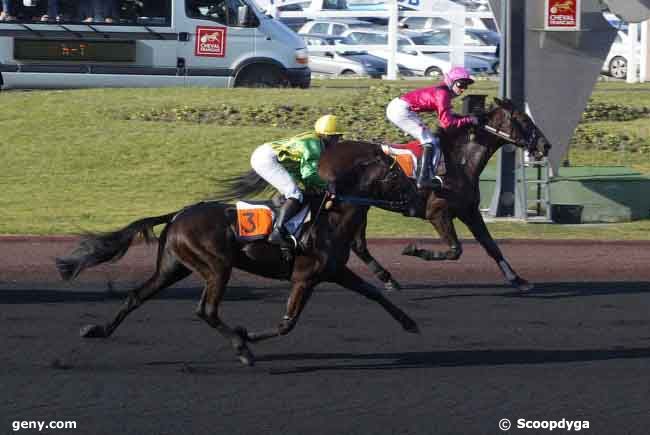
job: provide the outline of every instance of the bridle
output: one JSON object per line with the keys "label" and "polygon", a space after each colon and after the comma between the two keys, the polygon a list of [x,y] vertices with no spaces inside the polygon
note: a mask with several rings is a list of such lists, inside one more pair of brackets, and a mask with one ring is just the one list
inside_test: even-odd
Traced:
{"label": "bridle", "polygon": [[[506,121],[509,122],[511,127],[509,132],[493,127],[487,124],[482,127],[485,131],[489,133],[521,147],[531,152],[539,137],[537,129],[533,128],[530,134],[525,134],[524,129],[520,122],[513,116],[513,110],[508,110],[502,107],[498,107],[496,110],[500,108],[504,111],[506,117]],[[524,141],[512,138],[512,133],[515,128],[518,130],[520,137],[525,138]]]}

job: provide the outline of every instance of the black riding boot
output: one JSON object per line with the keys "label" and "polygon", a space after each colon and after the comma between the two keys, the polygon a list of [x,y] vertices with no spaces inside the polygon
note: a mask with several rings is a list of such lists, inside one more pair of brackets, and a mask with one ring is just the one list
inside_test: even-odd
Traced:
{"label": "black riding boot", "polygon": [[301,204],[296,198],[288,198],[282,205],[278,212],[274,225],[273,231],[271,233],[268,238],[268,242],[278,245],[285,248],[295,248],[295,241],[290,236],[284,226],[284,224],[290,220],[300,209]]}
{"label": "black riding boot", "polygon": [[433,152],[432,148],[432,144],[426,143],[422,145],[422,155],[420,159],[416,181],[417,187],[419,189],[433,188],[432,178],[431,173],[431,160]]}

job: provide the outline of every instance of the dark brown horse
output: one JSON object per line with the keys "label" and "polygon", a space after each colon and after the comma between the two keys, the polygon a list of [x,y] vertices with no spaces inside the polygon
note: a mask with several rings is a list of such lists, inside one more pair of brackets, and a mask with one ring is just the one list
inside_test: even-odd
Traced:
{"label": "dark brown horse", "polygon": [[[113,233],[87,235],[69,256],[57,259],[57,267],[63,279],[73,279],[86,268],[121,258],[138,235],[151,240],[153,227],[164,224],[159,239],[155,273],[143,284],[132,291],[112,321],[102,325],[87,325],[80,330],[83,337],[109,337],[129,314],[161,290],[196,272],[203,278],[205,284],[196,313],[230,342],[240,360],[250,366],[255,360],[246,343],[288,334],[295,325],[315,286],[324,281],[334,282],[379,303],[408,332],[418,332],[417,324],[378,290],[351,271],[346,265],[353,240],[365,223],[367,207],[348,203],[327,211],[323,206],[325,196],[320,195],[309,201],[312,219],[305,227],[301,240],[301,248],[290,261],[285,259],[278,248],[263,240],[243,242],[235,235],[236,215],[234,206],[218,201],[202,202],[165,215],[140,219]],[[247,332],[243,327],[229,327],[219,318],[219,308],[233,267],[266,277],[292,281],[286,312],[277,327],[257,332]],[[353,148],[337,147],[345,158],[337,158],[336,152],[331,153],[333,160],[346,162],[337,170],[337,175],[348,183],[340,192],[348,195],[383,200],[378,205],[398,211],[416,199],[415,189],[393,160],[373,144],[358,144]],[[252,194],[265,187],[252,172],[238,178],[239,184],[231,190],[243,194]]]}
{"label": "dark brown horse", "polygon": [[[526,150],[537,159],[547,154],[551,146],[542,133],[525,113],[515,109],[510,101],[495,99],[496,105],[488,110],[485,127],[478,129],[465,129],[448,132],[441,140],[446,166],[445,189],[438,193],[432,191],[424,193],[421,198],[421,205],[416,211],[415,216],[430,221],[442,239],[449,247],[448,251],[438,252],[420,249],[413,243],[404,249],[403,254],[422,258],[428,261],[449,260],[458,260],[463,251],[454,226],[453,219],[458,218],[469,228],[475,238],[495,261],[510,284],[521,290],[529,290],[533,286],[516,274],[506,260],[490,234],[480,212],[479,176],[494,153],[506,143],[511,143]],[[385,284],[387,289],[399,288],[399,284],[392,278],[391,274],[372,257],[367,248],[364,224],[355,238],[351,248]],[[326,152],[321,159],[321,175],[334,178],[329,172],[330,168],[345,167],[343,162],[337,160],[342,154],[338,152]],[[342,141],[338,146],[347,147],[353,144]]]}

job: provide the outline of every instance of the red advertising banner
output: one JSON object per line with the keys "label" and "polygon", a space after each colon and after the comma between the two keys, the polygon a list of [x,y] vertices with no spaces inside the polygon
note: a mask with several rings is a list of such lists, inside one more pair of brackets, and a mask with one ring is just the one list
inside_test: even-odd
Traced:
{"label": "red advertising banner", "polygon": [[546,0],[545,5],[545,30],[579,30],[580,26],[580,0]]}
{"label": "red advertising banner", "polygon": [[195,56],[220,57],[225,57],[226,41],[226,27],[196,27],[196,33]]}

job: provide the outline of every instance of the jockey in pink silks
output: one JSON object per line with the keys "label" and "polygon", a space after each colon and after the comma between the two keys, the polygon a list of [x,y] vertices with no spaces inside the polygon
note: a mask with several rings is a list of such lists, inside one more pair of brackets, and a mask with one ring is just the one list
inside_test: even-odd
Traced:
{"label": "jockey in pink silks", "polygon": [[440,128],[458,128],[468,125],[478,125],[480,121],[476,116],[456,116],[452,110],[452,99],[463,94],[464,90],[474,82],[467,70],[462,67],[453,67],[444,77],[444,81],[436,86],[426,87],[414,90],[392,100],[387,106],[386,113],[389,120],[402,130],[420,142],[424,148],[418,164],[418,171],[416,181],[418,189],[442,189],[443,181],[441,177],[433,175],[441,154],[439,137],[433,134],[429,128],[418,116],[418,112],[437,112]]}

